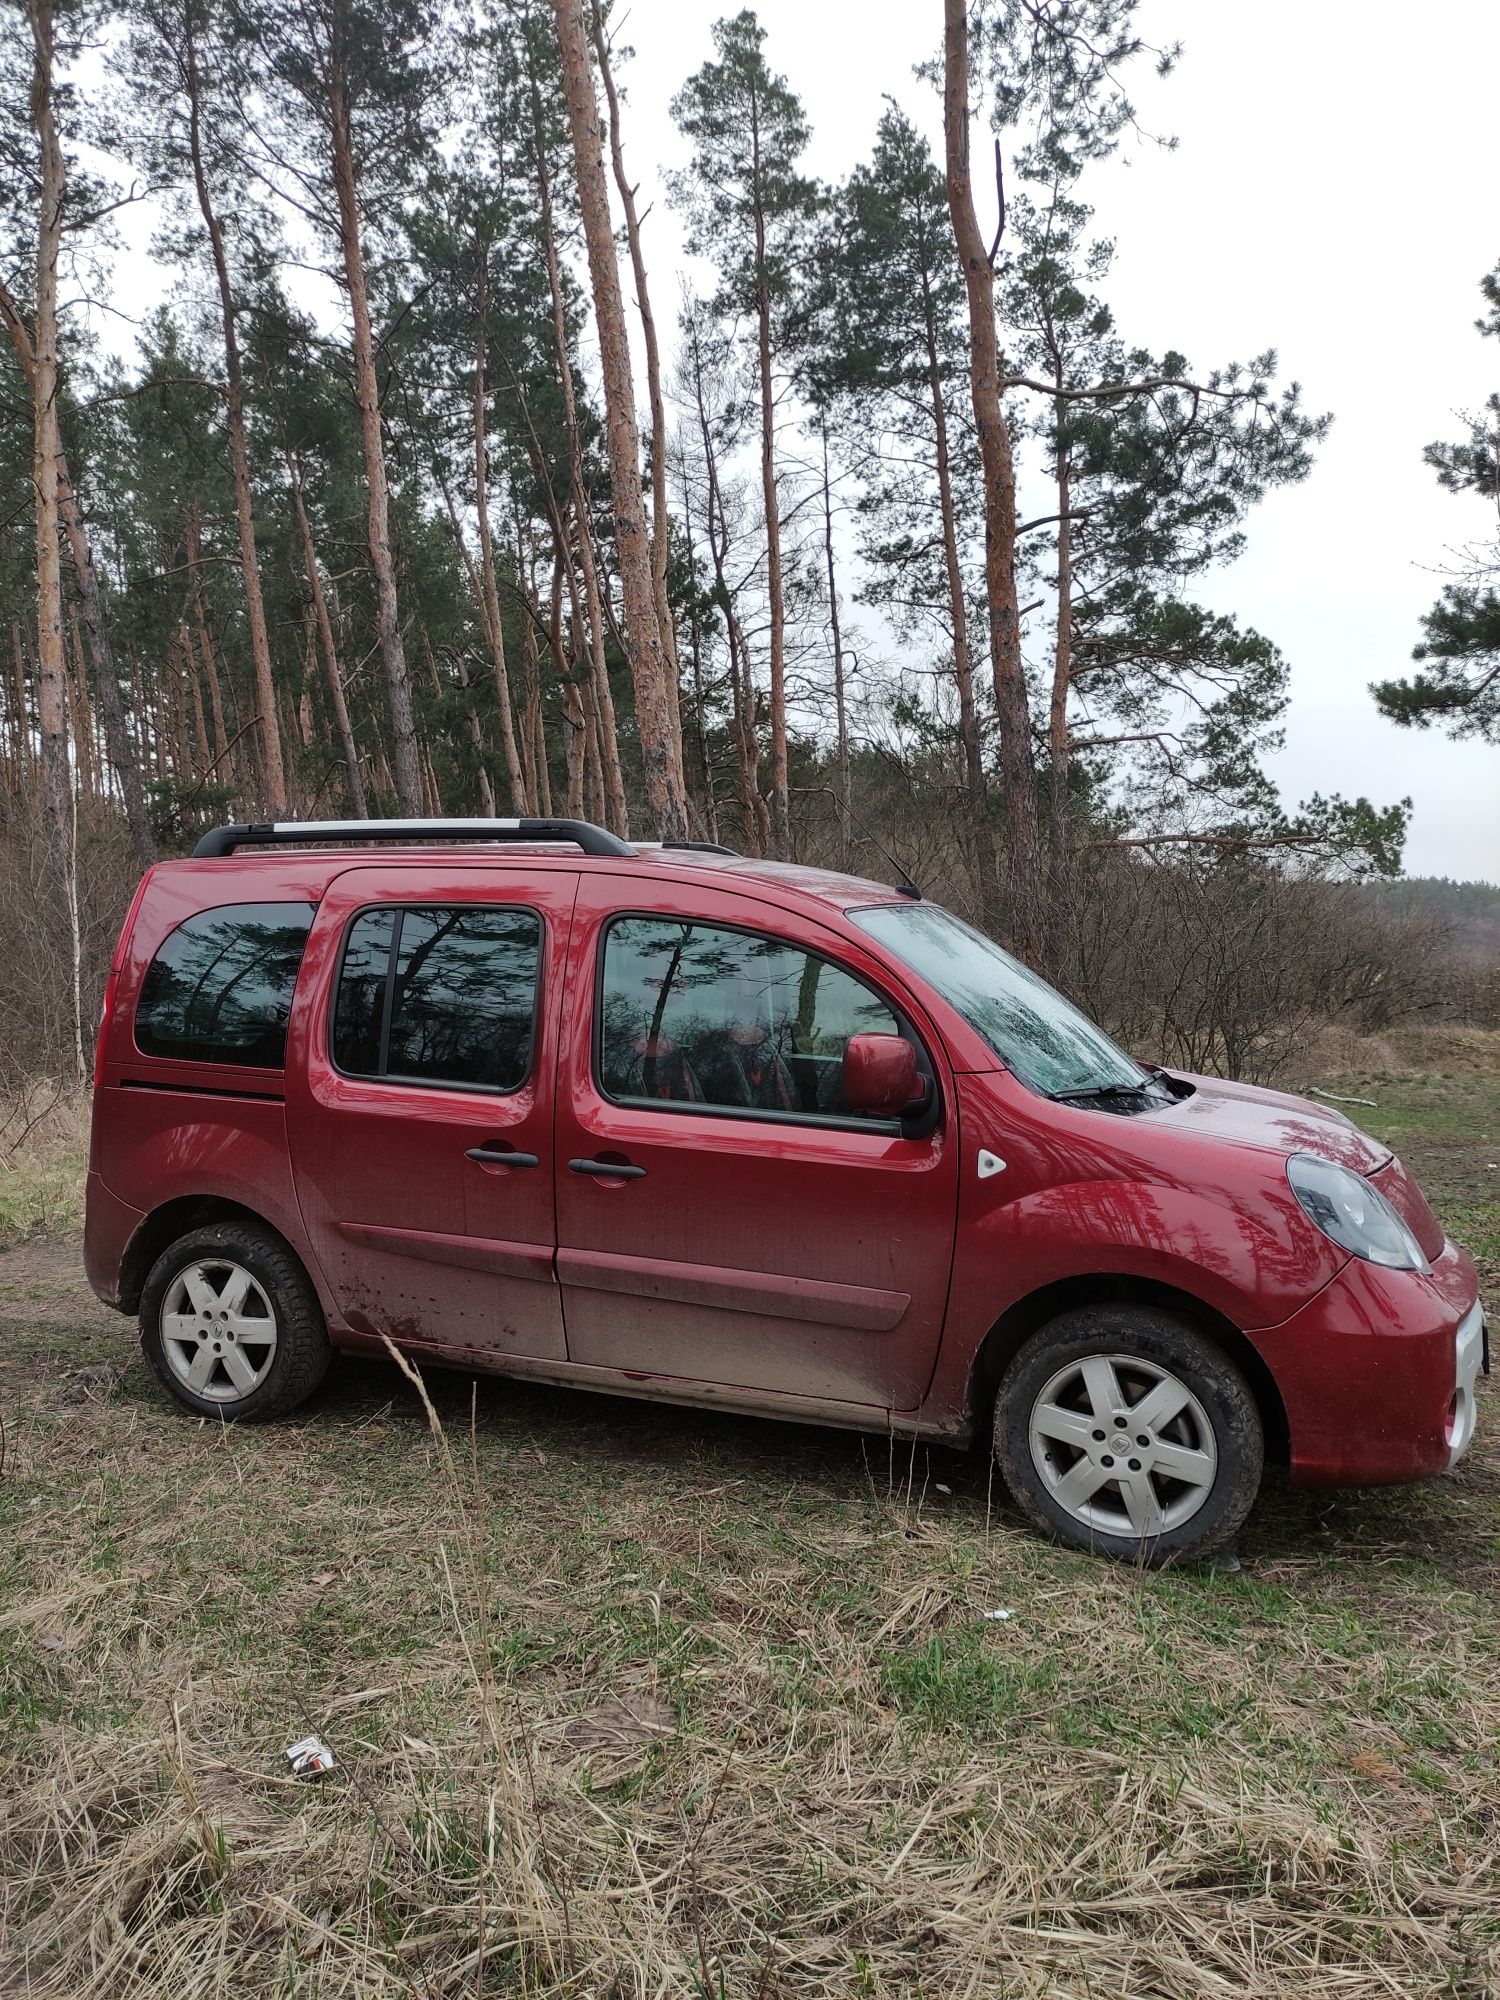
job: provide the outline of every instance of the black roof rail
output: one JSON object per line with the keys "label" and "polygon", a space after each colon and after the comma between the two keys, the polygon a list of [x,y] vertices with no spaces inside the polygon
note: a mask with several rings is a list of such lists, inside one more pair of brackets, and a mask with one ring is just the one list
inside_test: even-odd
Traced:
{"label": "black roof rail", "polygon": [[660,844],[663,850],[671,850],[710,853],[739,858],[738,851],[720,843],[706,840],[682,839],[678,840],[663,840]]}
{"label": "black roof rail", "polygon": [[593,823],[567,818],[525,817],[517,818],[403,818],[399,819],[263,822],[226,824],[203,834],[194,848],[195,859],[227,856],[243,848],[308,843],[338,843],[360,844],[437,841],[521,842],[552,841],[576,844],[586,856],[601,858],[630,858],[637,851],[620,837]]}

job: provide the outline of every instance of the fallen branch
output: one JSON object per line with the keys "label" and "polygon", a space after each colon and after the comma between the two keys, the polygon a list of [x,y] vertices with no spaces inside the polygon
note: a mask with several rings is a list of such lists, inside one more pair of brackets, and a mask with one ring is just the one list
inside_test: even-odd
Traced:
{"label": "fallen branch", "polygon": [[1376,1100],[1353,1096],[1343,1096],[1315,1087],[1309,1087],[1308,1094],[1331,1102],[1378,1108]]}

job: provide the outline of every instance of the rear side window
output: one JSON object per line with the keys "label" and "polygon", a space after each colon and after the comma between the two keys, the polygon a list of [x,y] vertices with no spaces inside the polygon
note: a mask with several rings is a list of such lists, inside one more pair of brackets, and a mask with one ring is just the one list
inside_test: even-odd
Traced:
{"label": "rear side window", "polygon": [[900,1024],[884,1001],[858,978],[830,961],[772,936],[677,920],[643,916],[615,919],[606,933],[601,981],[597,1066],[604,1094],[618,1101],[668,1103],[784,1117],[850,1118],[843,1096],[843,1057],[849,1039],[859,1032],[900,1033]]}
{"label": "rear side window", "polygon": [[287,1022],[314,906],[303,901],[226,905],[185,919],[162,943],[147,970],[136,1007],[135,1044],[145,1056],[273,1069],[284,1067]]}
{"label": "rear side window", "polygon": [[335,1065],[347,1074],[438,1086],[514,1091],[525,1081],[531,1066],[542,939],[541,919],[534,911],[486,905],[385,907],[363,912],[349,926],[334,1004],[332,1049]]}

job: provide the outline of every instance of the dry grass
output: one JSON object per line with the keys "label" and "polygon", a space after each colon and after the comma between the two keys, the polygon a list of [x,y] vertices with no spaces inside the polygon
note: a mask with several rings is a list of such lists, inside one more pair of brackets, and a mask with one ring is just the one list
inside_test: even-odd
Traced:
{"label": "dry grass", "polygon": [[1500,1074],[1500,1032],[1452,1023],[1422,1023],[1391,1028],[1382,1033],[1360,1034],[1347,1027],[1324,1025],[1315,1030],[1289,1073],[1294,1078],[1283,1087],[1295,1089],[1324,1077],[1390,1076],[1403,1079],[1413,1076],[1454,1077]]}
{"label": "dry grass", "polygon": [[43,1080],[10,1097],[0,1096],[0,1251],[37,1234],[66,1235],[81,1227],[83,1175],[88,1149],[89,1095]]}
{"label": "dry grass", "polygon": [[[1243,1572],[1127,1572],[1046,1547],[1020,1529],[977,1458],[893,1454],[873,1441],[440,1375],[418,1388],[393,1366],[345,1366],[297,1422],[228,1432],[175,1415],[149,1384],[125,1325],[86,1302],[67,1245],[40,1242],[0,1260],[0,1399],[7,1430],[0,1508],[0,1993],[86,2000],[524,1995],[810,2000],[835,1995],[1195,2000],[1204,1995],[1479,1996],[1500,1991],[1500,1462],[1492,1410],[1477,1454],[1454,1480],[1380,1494],[1305,1497],[1274,1485],[1246,1531]],[[1456,1186],[1469,1097],[1387,1078],[1381,1093]],[[282,1751],[310,1728],[326,1735],[339,1768],[306,1784],[290,1777]]]}

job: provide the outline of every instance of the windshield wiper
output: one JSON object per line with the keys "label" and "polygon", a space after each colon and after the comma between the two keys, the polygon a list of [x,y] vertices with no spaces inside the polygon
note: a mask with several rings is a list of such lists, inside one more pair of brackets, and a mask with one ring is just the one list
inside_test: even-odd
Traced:
{"label": "windshield wiper", "polygon": [[1119,1096],[1135,1097],[1147,1094],[1156,1083],[1156,1078],[1147,1076],[1138,1082],[1103,1083],[1047,1092],[1048,1097],[1053,1101],[1066,1101],[1089,1100]]}

